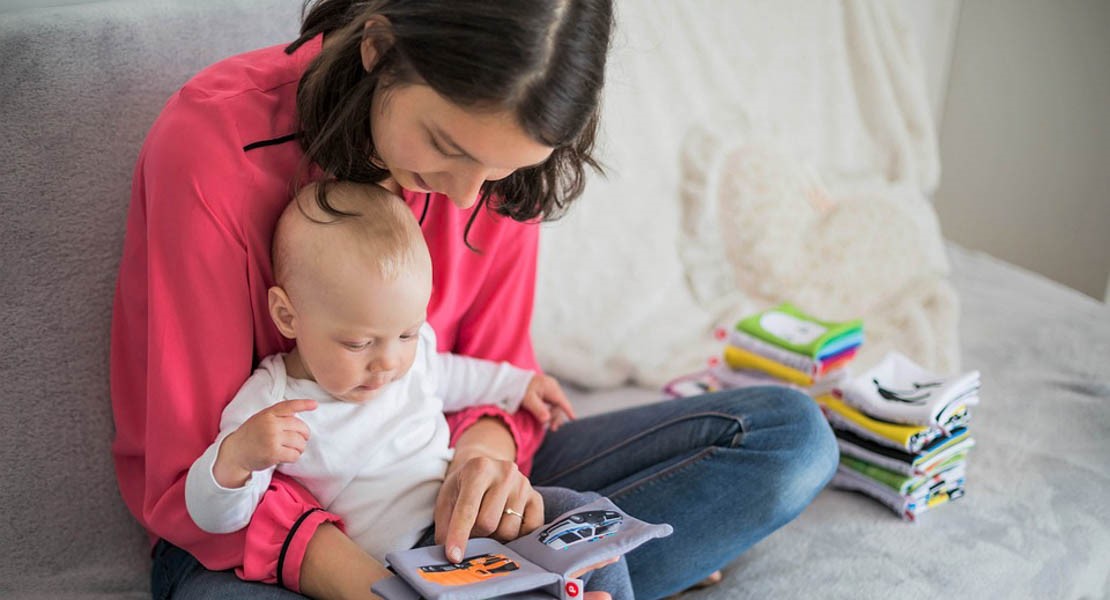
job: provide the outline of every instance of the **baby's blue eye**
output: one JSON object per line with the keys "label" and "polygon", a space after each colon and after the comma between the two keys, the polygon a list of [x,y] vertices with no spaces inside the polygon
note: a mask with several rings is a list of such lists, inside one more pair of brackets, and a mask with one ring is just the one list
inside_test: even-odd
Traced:
{"label": "baby's blue eye", "polygon": [[343,345],[349,349],[354,350],[360,350],[364,349],[370,345],[369,341],[365,342],[356,343],[352,342],[344,342]]}

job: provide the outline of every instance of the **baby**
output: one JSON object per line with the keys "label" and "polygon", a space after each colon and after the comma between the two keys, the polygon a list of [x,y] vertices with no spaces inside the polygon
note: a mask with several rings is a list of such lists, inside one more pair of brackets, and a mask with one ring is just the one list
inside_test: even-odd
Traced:
{"label": "baby", "polygon": [[444,413],[479,403],[494,403],[510,413],[522,407],[554,429],[574,414],[563,395],[546,392],[543,376],[510,365],[437,352],[434,332],[425,320],[432,287],[432,263],[418,223],[404,202],[378,186],[328,182],[326,190],[331,205],[354,216],[331,216],[315,203],[315,185],[302,190],[279,219],[273,244],[275,286],[269,289],[269,314],[283,335],[297,341],[294,351],[266,357],[223,412],[218,438],[192,466],[186,480],[187,511],[200,528],[211,533],[230,533],[247,525],[276,468],[300,481],[326,509],[343,518],[347,534],[379,562],[391,551],[412,548],[432,524],[436,498],[453,453]]}

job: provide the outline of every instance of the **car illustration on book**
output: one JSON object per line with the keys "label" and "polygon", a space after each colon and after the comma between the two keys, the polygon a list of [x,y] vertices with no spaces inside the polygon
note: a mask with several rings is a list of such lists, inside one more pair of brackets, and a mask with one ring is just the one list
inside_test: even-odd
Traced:
{"label": "car illustration on book", "polygon": [[482,554],[466,558],[458,563],[445,563],[419,567],[419,574],[423,579],[439,585],[450,586],[456,586],[467,585],[488,580],[492,578],[505,575],[520,568],[518,563],[502,554]]}
{"label": "car illustration on book", "polygon": [[622,515],[618,512],[607,510],[577,512],[561,520],[554,523],[542,531],[538,537],[538,541],[556,550],[564,549],[578,543],[595,541],[616,533],[623,521]]}

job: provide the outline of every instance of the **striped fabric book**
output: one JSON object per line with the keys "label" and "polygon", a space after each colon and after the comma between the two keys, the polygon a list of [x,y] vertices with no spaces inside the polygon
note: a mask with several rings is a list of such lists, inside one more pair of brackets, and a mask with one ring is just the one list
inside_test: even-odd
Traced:
{"label": "striped fabric book", "polygon": [[737,330],[775,346],[807,357],[814,361],[829,357],[844,350],[861,344],[863,340],[862,320],[858,319],[840,322],[820,320],[806,313],[789,303],[784,303],[778,306],[742,319],[736,326]]}

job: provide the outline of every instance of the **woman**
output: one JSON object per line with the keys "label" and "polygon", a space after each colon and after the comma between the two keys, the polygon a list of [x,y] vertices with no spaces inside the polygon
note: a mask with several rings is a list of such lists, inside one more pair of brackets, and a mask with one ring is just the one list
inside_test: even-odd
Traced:
{"label": "woman", "polygon": [[[155,542],[152,588],[155,597],[246,596],[366,597],[371,583],[388,572],[343,535],[341,525],[294,481],[276,476],[247,529],[230,535],[206,535],[189,520],[183,498],[184,474],[217,433],[220,413],[260,357],[289,348],[267,317],[265,291],[272,282],[269,252],[273,224],[297,186],[324,176],[381,184],[401,194],[420,218],[433,257],[435,290],[428,314],[443,350],[537,368],[529,337],[538,232],[533,220],[556,217],[583,189],[585,167],[597,167],[591,155],[612,19],[610,0],[556,0],[494,3],[483,0],[319,0],[307,10],[300,38],[288,47],[264,49],[227,59],[203,71],[172,97],[149,133],[137,163],[113,321],[112,388],[117,434],[113,447],[122,497]],[[676,533],[630,554],[627,563],[638,598],[661,598],[701,581],[802,511],[835,469],[835,446],[814,404],[802,395],[772,387],[644,407],[574,422],[546,436],[531,417],[482,408],[451,416],[456,453],[436,505],[436,538],[452,552],[464,552],[466,539],[476,534],[511,540],[544,522],[533,484],[600,492],[640,519],[673,524]]]}

